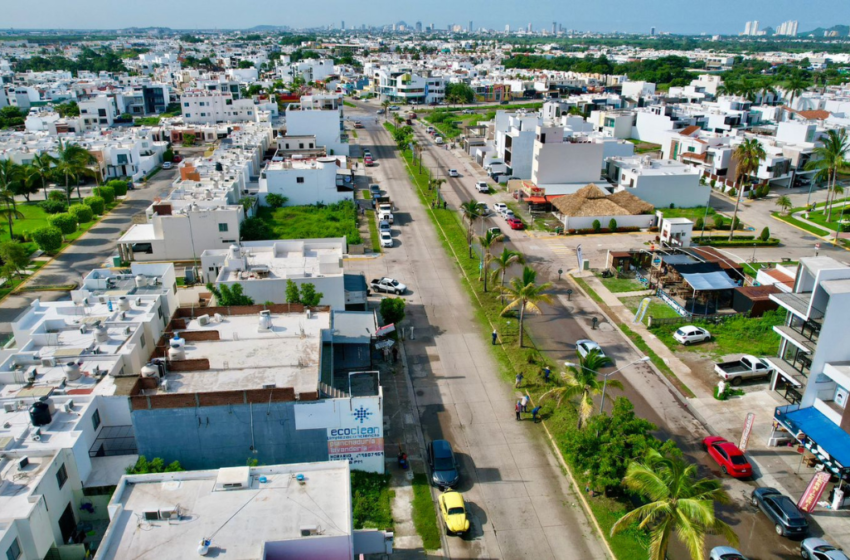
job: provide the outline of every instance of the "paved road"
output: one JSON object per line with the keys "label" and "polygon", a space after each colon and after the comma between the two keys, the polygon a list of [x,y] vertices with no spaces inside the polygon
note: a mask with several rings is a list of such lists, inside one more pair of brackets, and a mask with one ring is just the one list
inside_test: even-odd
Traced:
{"label": "paved road", "polygon": [[[511,236],[508,245],[523,252],[539,271],[540,278],[554,282],[555,306],[544,306],[542,315],[529,317],[528,324],[537,346],[557,362],[575,361],[574,342],[581,338],[590,338],[599,342],[618,367],[635,361],[641,357],[614,327],[607,323],[592,300],[575,294],[568,300],[565,290],[572,286],[565,281],[558,282],[557,269],[569,270],[575,267],[575,245],[588,242],[587,238],[535,238],[523,232],[510,231],[502,218],[491,218],[490,224],[498,225]],[[700,442],[708,433],[687,408],[649,366],[641,364],[625,369],[618,377],[624,382],[624,391],[612,393],[626,395],[633,404],[638,415],[651,421],[659,427],[658,437],[674,439],[689,459],[699,464],[702,476],[722,477],[719,468],[703,450]],[[799,555],[799,544],[777,537],[764,516],[755,512],[747,502],[747,497],[756,483],[724,478],[723,483],[735,503],[719,510],[722,518],[732,525],[741,540],[740,550],[752,558],[786,558]],[[483,173],[466,158],[435,146],[417,125],[417,135],[428,152],[423,161],[438,175],[445,175],[448,168],[458,169],[462,177],[448,179],[448,188],[443,189],[450,206],[472,198],[485,201],[491,207],[501,197],[475,193],[474,188],[475,181],[484,179]],[[671,558],[686,558],[687,554],[675,540],[671,547]],[[591,320],[594,316],[601,320],[599,330],[591,330]],[[719,538],[713,537],[708,540],[709,547],[724,544]]]}
{"label": "paved road", "polygon": [[450,439],[461,460],[463,479],[460,488],[469,503],[473,526],[468,537],[450,537],[448,554],[453,558],[605,558],[605,552],[590,526],[537,425],[515,421],[514,406],[518,394],[501,378],[458,278],[455,266],[446,258],[434,228],[408,181],[403,164],[394,154],[393,142],[381,123],[364,119],[365,129],[360,129],[360,142],[377,156],[377,166],[370,169],[370,183],[378,182],[390,195],[398,208],[393,229],[396,244],[379,259],[350,261],[350,268],[372,277],[386,275],[398,278],[409,286],[407,320],[414,328],[415,339],[405,342],[420,419],[426,439]]}
{"label": "paved road", "polygon": [[[145,210],[152,202],[155,197],[165,195],[171,188],[171,184],[176,176],[176,169],[160,171],[146,186],[129,192],[126,200],[96,225],[42,269],[30,282],[29,285],[61,285],[81,282],[82,278],[92,269],[101,267],[108,258],[116,252],[117,241],[130,226],[134,215]],[[67,292],[42,292],[29,291],[11,295],[0,304],[0,332],[11,332],[11,323],[35,298],[47,301],[68,298]]]}

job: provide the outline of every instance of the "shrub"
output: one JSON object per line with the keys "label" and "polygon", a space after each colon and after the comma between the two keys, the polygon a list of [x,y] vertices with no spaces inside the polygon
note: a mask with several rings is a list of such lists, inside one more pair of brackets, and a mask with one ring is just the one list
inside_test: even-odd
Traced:
{"label": "shrub", "polygon": [[715,187],[716,183],[716,179],[711,179],[710,181],[710,185],[713,189]]}
{"label": "shrub", "polygon": [[735,230],[739,229],[741,224],[740,220],[736,217],[732,222],[731,225],[731,229]]}
{"label": "shrub", "polygon": [[616,219],[612,218],[609,222],[608,229],[612,232],[616,232],[617,230],[617,224]]}
{"label": "shrub", "polygon": [[592,224],[592,228],[597,234],[601,229],[601,224],[599,220],[595,219]]}
{"label": "shrub", "polygon": [[105,186],[112,188],[116,197],[121,196],[125,196],[128,191],[128,181],[120,180],[110,180]]}
{"label": "shrub", "polygon": [[274,209],[279,208],[285,205],[287,201],[287,197],[278,194],[272,193],[266,194],[265,202],[267,206]]}
{"label": "shrub", "polygon": [[57,190],[53,190],[48,193],[48,200],[64,202],[68,199],[65,192]]}
{"label": "shrub", "polygon": [[675,209],[675,205],[674,203],[670,203],[669,208],[671,209]]}
{"label": "shrub", "polygon": [[105,202],[103,198],[99,196],[89,196],[84,199],[85,204],[89,206],[95,215],[103,215],[105,208]]}
{"label": "shrub", "polygon": [[764,227],[759,237],[761,240],[767,242],[770,237],[770,232],[768,227]]}
{"label": "shrub", "polygon": [[48,200],[40,202],[39,205],[47,214],[57,214],[65,211],[66,207],[65,198],[63,197],[61,201],[48,199]]}
{"label": "shrub", "polygon": [[93,189],[93,193],[97,196],[101,197],[105,204],[111,204],[115,199],[115,192],[113,188],[108,186],[101,186]]}
{"label": "shrub", "polygon": [[398,297],[394,298],[385,298],[380,302],[379,311],[385,325],[390,324],[397,324],[402,321],[405,315],[405,299]]}
{"label": "shrub", "polygon": [[240,228],[241,232],[241,237],[243,241],[274,239],[274,232],[272,228],[269,224],[257,217],[252,217],[250,218],[246,218],[242,223]]}
{"label": "shrub", "polygon": [[696,230],[700,230],[704,229],[705,225],[704,219],[702,217],[698,217],[700,218],[697,218],[694,225],[694,229]]}
{"label": "shrub", "polygon": [[717,214],[715,215],[714,215],[712,219],[713,219],[715,229],[722,229],[724,226],[724,218],[721,214]]}
{"label": "shrub", "polygon": [[59,228],[52,226],[46,226],[33,230],[31,233],[32,240],[36,243],[41,250],[50,253],[57,251],[62,245],[62,232]]}
{"label": "shrub", "polygon": [[71,214],[74,216],[79,224],[87,223],[93,220],[93,213],[91,207],[85,204],[75,204],[70,207],[69,212]]}
{"label": "shrub", "polygon": [[69,213],[62,213],[55,215],[49,219],[49,224],[61,230],[62,234],[66,235],[74,233],[77,229],[77,222],[75,217]]}
{"label": "shrub", "polygon": [[737,189],[733,187],[733,188],[730,189],[729,194],[733,198],[737,196]]}

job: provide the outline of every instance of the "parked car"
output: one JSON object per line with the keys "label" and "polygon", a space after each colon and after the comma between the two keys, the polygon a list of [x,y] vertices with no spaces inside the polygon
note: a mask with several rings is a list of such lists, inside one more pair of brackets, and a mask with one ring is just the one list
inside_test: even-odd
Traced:
{"label": "parked car", "polygon": [[400,110],[400,107],[396,105],[392,105],[388,107],[388,110],[392,111],[396,111]]}
{"label": "parked car", "polygon": [[164,162],[162,165],[162,169],[165,170],[171,169],[173,166],[172,162]]}
{"label": "parked car", "polygon": [[426,132],[431,133],[435,131],[435,128],[433,126],[429,126],[426,128]]}
{"label": "parked car", "polygon": [[460,177],[460,176],[459,172],[455,169],[449,169],[448,173],[450,177]]}
{"label": "parked car", "polygon": [[470,524],[467,517],[465,504],[461,494],[451,490],[440,495],[438,500],[440,509],[448,534],[458,534],[466,532],[469,528]]}
{"label": "parked car", "polygon": [[391,234],[389,230],[381,230],[380,233],[380,242],[382,247],[393,247],[393,239]]}
{"label": "parked car", "polygon": [[510,209],[506,209],[502,214],[503,217],[507,220],[516,219],[514,212]]}
{"label": "parked car", "polygon": [[444,142],[442,137],[440,136],[436,136],[435,139],[435,144],[440,145],[442,145]]}
{"label": "parked car", "polygon": [[492,227],[488,228],[488,232],[490,232],[494,235],[498,236],[499,235],[503,235],[501,228],[497,227]]}
{"label": "parked car", "polygon": [[719,436],[710,436],[703,439],[703,444],[709,454],[721,467],[722,472],[736,478],[744,478],[752,476],[753,473],[751,465],[744,454],[735,444],[730,442]]}
{"label": "parked car", "polygon": [[516,230],[521,230],[525,228],[524,223],[519,219],[515,217],[507,219],[507,222],[511,229]]}
{"label": "parked car", "polygon": [[728,546],[718,546],[711,550],[709,558],[711,560],[748,560],[745,556],[736,549]]}
{"label": "parked car", "polygon": [[591,340],[587,339],[576,340],[576,349],[579,354],[584,359],[591,351],[596,350],[600,357],[605,357],[605,355],[599,344]]}
{"label": "parked car", "polygon": [[711,336],[707,330],[703,328],[691,325],[687,325],[680,328],[673,334],[673,338],[678,342],[684,345],[710,340]]}
{"label": "parked car", "polygon": [[372,166],[374,163],[374,161],[372,157],[367,155],[367,156],[364,157],[364,165],[368,167],[368,166]]}
{"label": "parked car", "polygon": [[433,440],[428,445],[426,451],[428,464],[431,474],[432,483],[436,486],[442,489],[455,487],[458,483],[460,479],[460,475],[456,458],[451,445],[447,440]]}
{"label": "parked car", "polygon": [[378,228],[379,226],[379,231],[383,232],[385,231],[389,232],[391,230],[391,226],[389,221],[387,220],[381,220],[379,223]]}
{"label": "parked car", "polygon": [[487,205],[486,202],[480,201],[477,204],[479,211],[479,215],[485,217],[490,215],[491,211]]}
{"label": "parked car", "polygon": [[808,522],[804,513],[800,511],[792,500],[773,488],[764,487],[753,490],[751,498],[752,505],[758,507],[773,523],[777,534],[783,536],[804,536],[808,531]]}
{"label": "parked car", "polygon": [[507,205],[503,203],[494,203],[494,211],[499,214],[503,214],[504,211],[508,209]]}
{"label": "parked car", "polygon": [[477,181],[475,187],[478,193],[489,193],[489,186],[486,182],[482,181]]}
{"label": "parked car", "polygon": [[364,125],[359,121],[355,121],[354,124],[354,128],[364,128]]}
{"label": "parked car", "polygon": [[377,110],[376,114],[380,115],[385,114],[385,110],[382,108]]}
{"label": "parked car", "polygon": [[848,556],[839,548],[831,545],[825,540],[818,538],[807,538],[801,542],[801,557],[807,560],[848,560]]}
{"label": "parked car", "polygon": [[404,294],[408,288],[403,284],[394,279],[385,277],[378,279],[373,279],[370,283],[371,289],[377,292],[392,293],[397,295]]}
{"label": "parked car", "polygon": [[183,160],[182,156],[176,154],[173,156],[172,163],[178,163],[182,161]]}
{"label": "parked car", "polygon": [[380,186],[376,184],[372,184],[369,188],[371,196],[380,196],[381,192]]}
{"label": "parked car", "polygon": [[724,362],[715,364],[715,372],[733,385],[739,385],[743,379],[748,379],[763,378],[771,376],[775,369],[764,360],[751,355],[746,355],[737,361]]}

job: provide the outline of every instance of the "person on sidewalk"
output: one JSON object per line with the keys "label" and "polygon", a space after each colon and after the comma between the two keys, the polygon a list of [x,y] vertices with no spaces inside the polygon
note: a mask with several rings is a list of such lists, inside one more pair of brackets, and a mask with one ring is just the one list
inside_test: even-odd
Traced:
{"label": "person on sidewalk", "polygon": [[497,331],[495,328],[494,329],[491,336],[492,336],[492,345],[496,345],[498,336]]}
{"label": "person on sidewalk", "polygon": [[516,405],[515,406],[516,419],[517,421],[521,420],[521,406],[520,401],[517,401]]}
{"label": "person on sidewalk", "polygon": [[515,388],[520,388],[521,385],[523,380],[524,376],[522,372],[519,372],[516,376],[515,380],[516,378]]}
{"label": "person on sidewalk", "polygon": [[526,413],[527,411],[527,406],[530,400],[528,395],[527,394],[522,397],[520,402],[521,404],[522,412]]}
{"label": "person on sidewalk", "polygon": [[539,413],[541,408],[539,404],[533,408],[531,412],[533,421],[535,423],[539,423],[540,419],[539,420],[538,415]]}

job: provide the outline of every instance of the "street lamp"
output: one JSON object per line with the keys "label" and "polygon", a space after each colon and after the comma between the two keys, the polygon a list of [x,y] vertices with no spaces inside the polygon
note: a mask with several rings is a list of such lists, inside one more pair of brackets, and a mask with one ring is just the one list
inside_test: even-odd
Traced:
{"label": "street lamp", "polygon": [[[644,355],[644,357],[625,365],[618,369],[609,373],[603,375],[604,378],[602,394],[600,406],[600,412],[604,412],[604,405],[607,383],[609,377],[629,367],[638,363],[650,361],[650,357]],[[571,362],[565,362],[565,367],[580,367],[589,371],[595,371],[582,365]]]}

